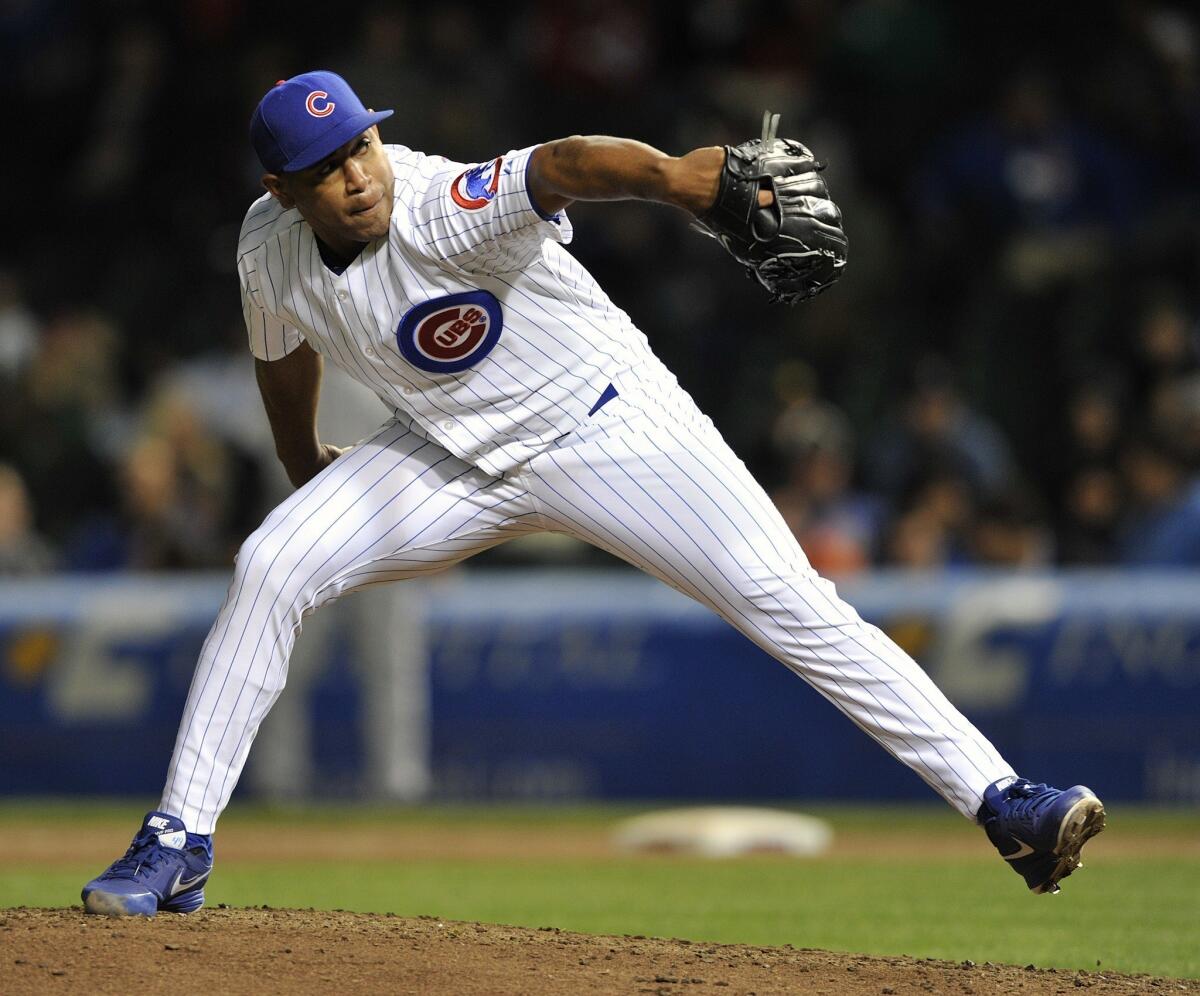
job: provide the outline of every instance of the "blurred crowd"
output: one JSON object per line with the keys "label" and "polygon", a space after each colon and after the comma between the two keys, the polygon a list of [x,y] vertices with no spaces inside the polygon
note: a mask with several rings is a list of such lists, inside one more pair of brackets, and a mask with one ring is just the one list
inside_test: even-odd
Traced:
{"label": "blurred crowd", "polygon": [[342,72],[371,106],[396,108],[383,139],[470,162],[569,133],[617,133],[676,152],[753,136],[763,107],[783,112],[782,132],[806,140],[828,164],[827,181],[845,213],[852,254],[846,277],[828,294],[794,310],[772,307],[679,212],[633,204],[575,205],[573,251],[596,275],[768,487],[816,567],[839,575],[881,563],[915,567],[1200,564],[1200,18],[1183,2],[1009,4],[988,12],[945,0],[722,0],[653,4],[613,0],[361,4],[340,10],[234,0],[12,0],[0,6],[0,74],[10,120],[0,273],[0,574],[227,566],[242,539],[286,491],[258,399],[242,323],[233,254],[242,214],[262,188],[245,132],[256,99],[276,80],[317,66]]}

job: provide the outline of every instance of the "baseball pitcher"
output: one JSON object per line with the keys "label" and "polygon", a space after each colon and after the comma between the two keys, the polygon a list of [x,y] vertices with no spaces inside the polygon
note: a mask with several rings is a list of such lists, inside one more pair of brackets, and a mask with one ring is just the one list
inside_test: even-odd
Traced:
{"label": "baseball pitcher", "polygon": [[[778,117],[767,116],[761,137],[737,146],[701,148],[675,158],[634,140],[575,136],[465,164],[382,142],[378,125],[393,112],[368,110],[340,76],[319,70],[277,83],[260,101],[249,128],[267,192],[250,206],[241,229],[237,265],[250,348],[279,457],[296,488],[240,548],[230,589],[199,657],[158,811],[148,814],[127,853],[82,890],[86,910],[124,916],[197,910],[212,866],[212,836],[263,719],[285,686],[290,653],[305,616],[348,591],[432,574],[513,537],[544,530],[568,533],[612,553],[712,609],[803,679],[985,833],[1034,893],[1052,892],[1079,864],[1080,849],[1105,823],[1101,801],[1082,785],[1063,791],[1024,780],[895,643],[861,618],[812,567],[765,493],[622,310],[569,253],[571,202],[633,199],[668,204],[689,212],[777,302],[792,304],[829,288],[845,270],[848,244],[819,163],[801,142],[776,137]],[[316,417],[322,366],[332,362],[375,392],[393,414],[374,434],[348,449],[318,439]]]}

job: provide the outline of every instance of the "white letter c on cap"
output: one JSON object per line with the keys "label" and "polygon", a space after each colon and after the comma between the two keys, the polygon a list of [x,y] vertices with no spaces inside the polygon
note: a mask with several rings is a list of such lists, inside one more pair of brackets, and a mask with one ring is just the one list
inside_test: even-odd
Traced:
{"label": "white letter c on cap", "polygon": [[[310,93],[306,100],[305,106],[308,113],[314,117],[320,118],[327,116],[332,113],[336,106],[334,102],[328,101],[328,93],[324,91],[318,90]],[[318,99],[326,102],[322,106],[318,108],[317,103]]]}

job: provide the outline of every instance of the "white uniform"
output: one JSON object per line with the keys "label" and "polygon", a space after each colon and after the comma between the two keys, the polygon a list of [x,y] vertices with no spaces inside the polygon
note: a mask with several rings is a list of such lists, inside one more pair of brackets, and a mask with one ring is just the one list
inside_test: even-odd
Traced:
{"label": "white uniform", "polygon": [[280,504],[240,549],[230,591],[203,649],[187,702],[160,809],[181,817],[192,832],[210,834],[239,776],[259,725],[284,686],[289,655],[304,614],[356,587],[433,573],[515,536],[545,530],[566,532],[609,551],[708,606],[803,678],[970,819],[974,817],[986,786],[1014,771],[903,651],[838,597],[832,584],[816,575],[765,493],[649,347],[645,337],[563,247],[572,234],[565,212],[548,219],[531,203],[524,178],[531,148],[471,167],[389,145],[397,192],[389,237],[370,244],[339,274],[324,265],[311,227],[266,195],[253,204],[242,227],[238,264],[251,349],[261,360],[279,359],[303,341],[377,393],[396,416]]}

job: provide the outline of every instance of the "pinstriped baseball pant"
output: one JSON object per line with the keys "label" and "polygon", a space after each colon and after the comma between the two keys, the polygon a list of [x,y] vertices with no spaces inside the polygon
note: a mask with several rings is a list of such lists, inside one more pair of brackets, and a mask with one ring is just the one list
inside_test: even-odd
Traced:
{"label": "pinstriped baseball pant", "polygon": [[973,819],[987,784],[1014,773],[989,742],[941,693],[918,665],[882,632],[862,619],[812,567],[764,492],[704,417],[638,426],[611,411],[501,479],[489,476],[414,432],[403,421],[389,422],[284,501],[243,544],[225,602],[204,644],[184,711],[160,809],[179,816],[194,833],[211,833],[237,782],[260,724],[285,685],[289,655],[304,616],[343,593],[363,586],[435,573],[491,546],[530,532],[562,531],[607,550],[709,607],[800,676],[967,817]]}

